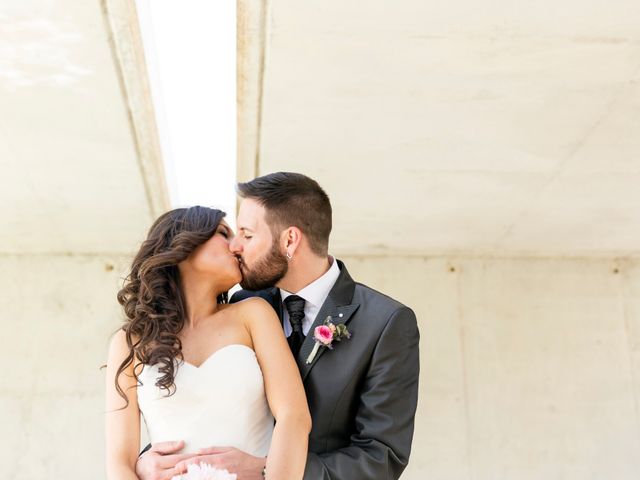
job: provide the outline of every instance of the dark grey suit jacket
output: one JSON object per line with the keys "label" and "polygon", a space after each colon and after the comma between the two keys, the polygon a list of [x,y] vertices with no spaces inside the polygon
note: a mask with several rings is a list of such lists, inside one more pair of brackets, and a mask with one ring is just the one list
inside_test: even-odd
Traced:
{"label": "dark grey suit jacket", "polygon": [[[338,261],[341,273],[315,320],[296,359],[303,381],[313,422],[309,440],[309,450],[304,480],[370,480],[397,479],[408,464],[414,427],[414,418],[417,404],[419,368],[419,334],[415,315],[410,308],[366,286],[353,281],[343,263]],[[333,351],[322,347],[311,364],[305,363],[314,345],[313,329],[324,321],[330,315],[334,323],[345,323],[352,335],[351,339],[336,342]],[[278,287],[257,292],[241,291],[232,296],[231,303],[253,296],[259,296],[267,300],[282,318],[282,305]]]}

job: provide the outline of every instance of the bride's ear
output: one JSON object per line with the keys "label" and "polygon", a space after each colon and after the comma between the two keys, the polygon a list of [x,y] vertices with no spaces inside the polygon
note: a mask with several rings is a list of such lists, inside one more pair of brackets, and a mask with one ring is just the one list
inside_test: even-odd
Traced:
{"label": "bride's ear", "polygon": [[284,230],[282,236],[282,242],[284,249],[285,254],[289,260],[293,257],[300,244],[302,240],[302,232],[298,227],[292,226]]}

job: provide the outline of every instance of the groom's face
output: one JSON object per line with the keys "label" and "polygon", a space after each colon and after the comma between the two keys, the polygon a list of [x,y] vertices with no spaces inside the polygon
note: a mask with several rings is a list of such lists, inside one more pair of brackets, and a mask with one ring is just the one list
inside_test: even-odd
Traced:
{"label": "groom's face", "polygon": [[259,290],[274,286],[284,277],[288,269],[288,263],[286,257],[281,251],[278,238],[274,238],[270,227],[266,221],[266,209],[253,199],[246,199],[241,202],[237,220],[238,233],[230,243],[230,249],[239,260],[243,279],[239,284],[244,288],[250,290]]}

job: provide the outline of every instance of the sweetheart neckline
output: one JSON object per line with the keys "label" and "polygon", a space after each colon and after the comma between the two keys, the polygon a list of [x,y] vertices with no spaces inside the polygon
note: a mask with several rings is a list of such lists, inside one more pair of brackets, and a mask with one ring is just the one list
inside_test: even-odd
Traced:
{"label": "sweetheart neckline", "polygon": [[243,347],[251,352],[255,354],[255,351],[250,347],[244,344],[238,343],[231,343],[217,349],[212,353],[201,363],[197,366],[185,360],[182,360],[182,363],[187,365],[198,370],[202,368],[202,367],[219,353],[222,351],[227,349],[231,347]]}

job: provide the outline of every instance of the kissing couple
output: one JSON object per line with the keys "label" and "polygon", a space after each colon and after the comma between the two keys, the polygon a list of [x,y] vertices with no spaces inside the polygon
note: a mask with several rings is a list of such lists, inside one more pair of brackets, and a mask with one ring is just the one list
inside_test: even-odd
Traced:
{"label": "kissing couple", "polygon": [[[156,220],[135,257],[118,299],[127,318],[110,342],[107,364],[106,419],[106,463],[108,480],[161,480],[200,478],[250,480],[382,480],[399,478],[409,461],[418,393],[419,361],[419,334],[414,311],[397,301],[353,280],[344,263],[327,253],[332,223],[332,208],[328,196],[317,182],[303,174],[278,172],[237,185],[240,198],[236,235],[225,221],[223,211],[197,206],[169,211]],[[145,421],[151,444],[139,455],[141,415]],[[228,300],[228,291],[239,282],[242,288]]]}

